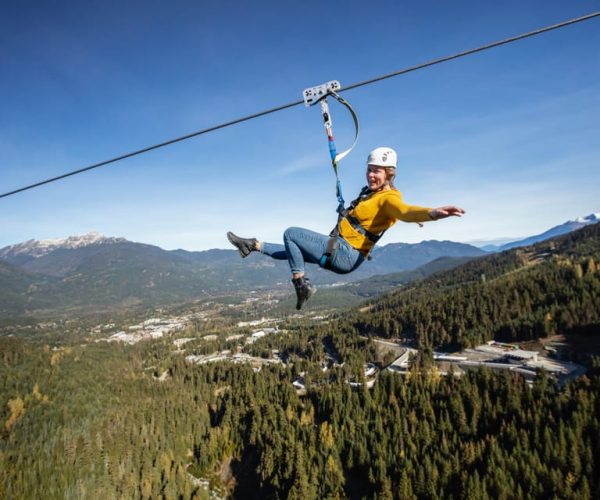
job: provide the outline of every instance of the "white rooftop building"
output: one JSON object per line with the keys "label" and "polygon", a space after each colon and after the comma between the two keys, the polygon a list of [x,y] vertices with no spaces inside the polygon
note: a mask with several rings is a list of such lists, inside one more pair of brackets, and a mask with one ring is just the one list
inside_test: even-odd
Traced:
{"label": "white rooftop building", "polygon": [[515,349],[507,352],[505,354],[507,357],[517,359],[519,360],[536,361],[538,360],[538,353],[534,351],[528,351],[519,349]]}
{"label": "white rooftop building", "polygon": [[235,335],[231,335],[227,337],[226,336],[226,341],[228,341],[237,340],[242,338],[245,336],[242,334],[233,334]]}
{"label": "white rooftop building", "polygon": [[367,379],[367,377],[371,377],[377,373],[377,367],[372,363],[368,363],[364,365],[364,375]]}
{"label": "white rooftop building", "polygon": [[173,341],[173,344],[178,348],[187,343],[195,339],[193,338],[181,338]]}

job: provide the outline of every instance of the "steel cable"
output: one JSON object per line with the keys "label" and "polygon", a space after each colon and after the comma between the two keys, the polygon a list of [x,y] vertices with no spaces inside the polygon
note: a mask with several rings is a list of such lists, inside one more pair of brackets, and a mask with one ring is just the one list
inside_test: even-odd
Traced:
{"label": "steel cable", "polygon": [[[6,197],[91,170],[179,142],[227,127],[290,108],[302,104],[304,100],[299,100],[233,120],[141,149],[128,153],[54,177],[1,194],[0,198]],[[373,78],[346,86],[338,92],[343,92],[401,75],[439,64],[520,40],[561,28],[600,16],[600,12],[596,12],[532,31],[481,46],[414,66]]]}

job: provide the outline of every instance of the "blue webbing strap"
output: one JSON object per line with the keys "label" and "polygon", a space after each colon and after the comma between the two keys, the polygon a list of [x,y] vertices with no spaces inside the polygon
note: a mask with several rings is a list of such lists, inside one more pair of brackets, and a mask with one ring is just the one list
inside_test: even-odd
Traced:
{"label": "blue webbing strap", "polygon": [[[321,99],[319,101],[323,118],[324,125],[328,139],[328,145],[331,162],[336,178],[336,196],[339,204],[338,207],[338,211],[343,210],[345,202],[343,196],[341,183],[338,172],[338,162],[341,156],[337,154],[337,150],[332,130],[332,122],[327,101],[327,94]],[[344,156],[348,153],[345,151]]]}
{"label": "blue webbing strap", "polygon": [[[338,233],[339,227],[339,223],[343,217],[347,215],[343,194],[341,181],[338,172],[338,162],[346,156],[355,146],[357,142],[359,133],[359,125],[358,118],[355,112],[348,102],[333,91],[331,90],[319,100],[325,128],[327,134],[329,151],[332,164],[336,179],[336,195],[338,203],[337,211],[338,215],[338,223],[330,235],[326,250],[319,261],[319,265],[326,269],[330,269],[334,258],[339,247]],[[350,148],[343,152],[338,154],[332,130],[332,122],[327,101],[327,95],[331,95],[348,109],[352,115],[355,127],[355,134],[354,141]]]}

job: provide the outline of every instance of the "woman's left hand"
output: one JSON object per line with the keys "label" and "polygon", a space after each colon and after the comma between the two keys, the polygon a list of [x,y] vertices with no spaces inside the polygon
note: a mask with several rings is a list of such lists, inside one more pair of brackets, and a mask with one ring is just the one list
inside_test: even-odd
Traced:
{"label": "woman's left hand", "polygon": [[459,217],[465,214],[465,210],[459,207],[453,206],[443,206],[430,210],[429,215],[432,220],[437,220],[445,218],[451,216],[457,216]]}

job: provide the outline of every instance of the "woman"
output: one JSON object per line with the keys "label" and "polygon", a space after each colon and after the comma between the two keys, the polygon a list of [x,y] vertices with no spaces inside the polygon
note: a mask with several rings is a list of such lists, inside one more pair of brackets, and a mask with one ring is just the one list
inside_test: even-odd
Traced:
{"label": "woman", "polygon": [[368,185],[362,190],[360,196],[352,202],[348,210],[341,213],[336,227],[329,237],[306,229],[294,227],[287,229],[284,233],[284,245],[261,242],[253,238],[241,238],[230,232],[227,233],[228,240],[239,250],[242,259],[254,251],[260,252],[275,259],[288,260],[297,297],[296,309],[300,310],[304,303],[317,291],[305,275],[305,262],[314,263],[340,274],[348,273],[358,268],[367,257],[381,235],[397,221],[420,223],[465,214],[464,209],[454,206],[446,206],[435,208],[429,208],[408,205],[403,202],[401,194],[394,186],[393,181],[396,175],[397,155],[393,149],[386,147],[378,147],[368,155],[366,178]]}

